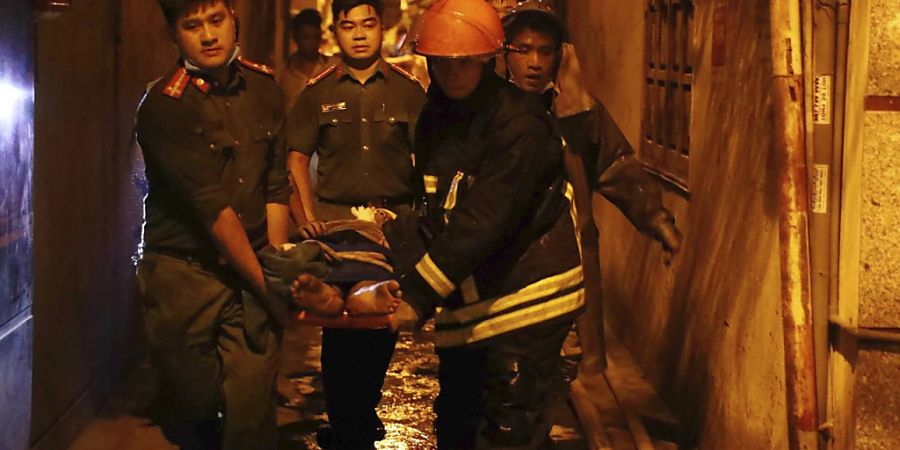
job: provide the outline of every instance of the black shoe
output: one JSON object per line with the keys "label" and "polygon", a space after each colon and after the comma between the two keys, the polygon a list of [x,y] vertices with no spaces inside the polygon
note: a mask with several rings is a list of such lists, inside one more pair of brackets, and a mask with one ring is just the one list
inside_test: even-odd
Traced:
{"label": "black shoe", "polygon": [[325,423],[318,426],[316,430],[316,442],[319,447],[324,450],[329,450],[332,446],[333,436],[333,432],[329,423]]}
{"label": "black shoe", "polygon": [[[325,423],[318,426],[316,432],[316,444],[324,450],[332,449],[334,438],[334,433],[329,423]],[[373,441],[382,441],[386,436],[386,431],[384,425],[379,422],[374,431]]]}

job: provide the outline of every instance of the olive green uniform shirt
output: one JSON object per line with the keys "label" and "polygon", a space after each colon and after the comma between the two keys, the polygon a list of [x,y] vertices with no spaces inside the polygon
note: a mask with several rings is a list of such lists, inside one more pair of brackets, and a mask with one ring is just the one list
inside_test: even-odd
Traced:
{"label": "olive green uniform shirt", "polygon": [[290,192],[286,167],[286,150],[282,132],[284,117],[282,96],[274,78],[261,70],[245,66],[254,63],[234,61],[234,81],[228,86],[222,86],[198,73],[189,72],[179,65],[148,91],[139,108],[136,126],[136,137],[144,156],[149,190],[145,203],[144,250],[188,256],[216,258],[218,254],[206,229],[227,206],[237,213],[254,248],[259,249],[267,242],[266,203],[287,204]]}
{"label": "olive green uniform shirt", "polygon": [[287,118],[287,145],[290,151],[298,151],[306,155],[318,154],[318,184],[316,193],[321,201],[345,204],[361,204],[378,199],[401,200],[411,197],[414,159],[412,145],[418,115],[425,101],[424,90],[415,78],[381,59],[376,73],[363,84],[353,78],[343,64],[333,66],[311,80]]}

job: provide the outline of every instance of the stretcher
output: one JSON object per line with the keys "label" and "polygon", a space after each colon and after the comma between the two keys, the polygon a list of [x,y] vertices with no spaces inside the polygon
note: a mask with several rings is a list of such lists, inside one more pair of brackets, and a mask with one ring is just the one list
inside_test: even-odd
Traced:
{"label": "stretcher", "polygon": [[376,315],[354,316],[345,313],[336,317],[324,317],[302,311],[295,316],[300,326],[308,326],[339,329],[385,329],[390,327],[390,315]]}

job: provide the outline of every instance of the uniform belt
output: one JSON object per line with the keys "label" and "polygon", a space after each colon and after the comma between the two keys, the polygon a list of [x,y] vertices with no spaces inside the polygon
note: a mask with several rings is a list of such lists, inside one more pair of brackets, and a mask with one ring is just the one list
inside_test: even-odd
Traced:
{"label": "uniform belt", "polygon": [[319,202],[343,206],[366,206],[380,208],[389,208],[399,206],[410,206],[412,203],[412,195],[401,195],[403,196],[389,197],[378,197],[373,199],[356,201],[336,200],[319,197]]}
{"label": "uniform belt", "polygon": [[227,266],[227,262],[217,254],[212,254],[189,250],[164,248],[149,248],[144,251],[150,254],[157,254],[185,261],[189,263],[195,263],[213,268],[218,267]]}

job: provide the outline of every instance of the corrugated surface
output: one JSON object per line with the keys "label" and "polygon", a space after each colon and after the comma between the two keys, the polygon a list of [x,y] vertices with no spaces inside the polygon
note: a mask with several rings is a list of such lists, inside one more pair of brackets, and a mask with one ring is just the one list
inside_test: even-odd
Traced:
{"label": "corrugated surface", "polygon": [[900,449],[900,355],[895,352],[868,350],[861,351],[858,358],[856,388],[856,450],[893,450]]}
{"label": "corrugated surface", "polygon": [[12,330],[5,330],[0,326],[0,406],[0,449],[7,450],[24,450],[29,448],[29,430],[31,414],[31,395],[32,379],[31,375],[32,355],[32,321],[29,319]]}
{"label": "corrugated surface", "polygon": [[29,429],[31,418],[32,352],[32,323],[31,310],[33,290],[32,275],[32,179],[34,156],[33,92],[34,84],[34,41],[30,2],[0,2],[0,450],[23,450],[29,447]]}
{"label": "corrugated surface", "polygon": [[[128,136],[133,126],[133,113],[145,84],[161,74],[162,66],[148,72],[158,53],[169,55],[167,64],[173,64],[174,53],[156,2],[126,2],[101,0],[75,3],[56,18],[37,21],[37,62],[39,77],[37,84],[34,201],[35,252],[34,413],[32,440],[47,448],[64,448],[93,411],[94,403],[125,378],[118,373],[126,359],[141,356],[141,328],[134,293],[132,257],[139,234],[140,200],[132,186],[132,154],[127,150]],[[116,65],[117,49],[128,54],[119,70]],[[117,87],[131,90],[120,96]]]}
{"label": "corrugated surface", "polygon": [[[672,192],[665,198],[685,236],[684,248],[669,267],[659,246],[638,234],[613,206],[599,199],[595,215],[600,223],[605,305],[612,325],[660,393],[704,449],[740,448],[749,450],[787,448],[783,348],[778,262],[776,162],[771,153],[771,116],[768,102],[771,70],[767,2],[697,2],[694,48],[699,50],[693,91],[694,109],[689,200]],[[644,78],[640,49],[643,41],[643,2],[624,0],[599,2],[582,0],[569,2],[569,19],[576,45],[590,79],[592,90],[606,105],[634,146],[639,142],[642,90]],[[713,39],[713,11],[717,4],[727,5],[725,14],[719,16],[722,41]],[[711,68],[710,59],[713,45],[724,51],[724,66]]]}
{"label": "corrugated surface", "polygon": [[0,5],[0,181],[0,261],[0,328],[11,319],[29,308],[32,302],[32,279],[31,275],[32,251],[32,184],[34,129],[32,117],[34,104],[33,89],[34,85],[33,70],[34,61],[33,32],[30,22],[31,12],[28,6],[19,2],[5,2]]}

